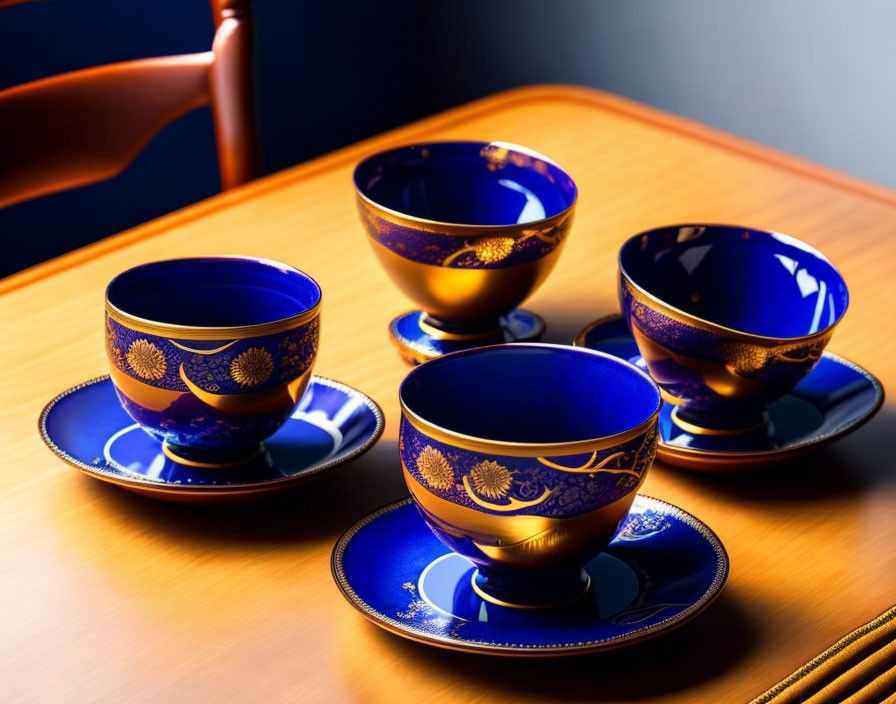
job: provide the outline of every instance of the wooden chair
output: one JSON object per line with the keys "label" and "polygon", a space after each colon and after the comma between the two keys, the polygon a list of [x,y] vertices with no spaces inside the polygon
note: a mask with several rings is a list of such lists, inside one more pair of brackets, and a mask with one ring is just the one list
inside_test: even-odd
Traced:
{"label": "wooden chair", "polygon": [[[190,111],[210,102],[214,124],[222,189],[229,189],[258,176],[258,150],[253,101],[251,0],[210,0],[217,30],[210,52],[134,60],[80,70],[31,82],[0,91],[0,207],[59,191],[111,178],[125,169],[150,140],[165,124]],[[0,0],[0,8],[27,0]]]}

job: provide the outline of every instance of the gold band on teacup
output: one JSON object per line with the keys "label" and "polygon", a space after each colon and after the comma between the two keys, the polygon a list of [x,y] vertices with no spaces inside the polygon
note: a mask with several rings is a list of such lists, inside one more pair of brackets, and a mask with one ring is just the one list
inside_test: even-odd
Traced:
{"label": "gold band on teacup", "polygon": [[412,498],[435,528],[453,536],[461,536],[469,540],[491,562],[506,568],[529,569],[547,568],[592,548],[596,538],[603,538],[608,543],[622,519],[628,511],[647,474],[623,496],[609,503],[573,516],[552,517],[530,513],[510,515],[487,512],[436,495],[409,472],[406,465],[402,462],[402,473]]}
{"label": "gold band on teacup", "polygon": [[421,231],[464,237],[501,236],[516,239],[523,236],[525,231],[553,229],[562,224],[574,211],[578,197],[565,209],[551,216],[523,223],[478,225],[474,224],[442,222],[401,213],[381,205],[371,200],[356,188],[356,193],[359,207],[369,214],[394,225]]}
{"label": "gold band on teacup", "polygon": [[760,345],[777,345],[791,343],[808,343],[831,335],[839,322],[839,319],[832,324],[814,333],[803,336],[791,337],[771,337],[744,332],[717,324],[687,313],[666,303],[652,295],[632,281],[623,271],[620,264],[619,274],[620,282],[632,298],[643,305],[685,325],[729,339],[735,339]]}
{"label": "gold band on teacup", "polygon": [[538,458],[583,454],[608,449],[632,439],[648,431],[651,426],[656,423],[662,403],[651,416],[637,426],[613,435],[584,440],[554,443],[520,443],[485,439],[454,432],[428,422],[408,409],[403,400],[399,399],[403,416],[415,429],[436,441],[460,448],[475,452],[508,456]]}
{"label": "gold band on teacup", "polygon": [[[355,191],[360,209],[393,224],[418,230],[449,235],[457,235],[465,237],[495,234],[511,237],[534,228],[555,227],[572,214],[578,199],[578,191],[576,187],[574,199],[565,209],[551,216],[525,223],[515,223],[499,225],[487,225],[437,221],[400,212],[384,206],[368,197],[355,181]],[[546,166],[552,166],[572,181],[566,171],[550,158],[542,154],[521,146],[507,143],[492,142],[485,145],[480,152],[484,167],[492,171],[504,167],[507,161],[520,165],[513,158],[518,157],[528,160],[527,167],[545,175]],[[425,149],[421,152],[425,159],[428,155]]]}
{"label": "gold band on teacup", "polygon": [[110,318],[129,329],[152,335],[180,340],[235,340],[275,334],[297,328],[319,316],[322,300],[322,296],[315,306],[304,312],[285,318],[261,324],[227,327],[210,327],[178,325],[148,320],[125,313],[106,300],[105,309]]}

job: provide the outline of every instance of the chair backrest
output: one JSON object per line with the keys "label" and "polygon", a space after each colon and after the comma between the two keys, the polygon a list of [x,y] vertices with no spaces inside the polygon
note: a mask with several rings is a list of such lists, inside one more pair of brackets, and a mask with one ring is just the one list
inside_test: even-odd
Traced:
{"label": "chair backrest", "polygon": [[[107,179],[123,171],[162,127],[182,114],[208,103],[212,108],[222,188],[229,189],[258,176],[258,150],[253,97],[251,0],[211,0],[216,30],[211,52],[144,59],[100,66],[50,77],[0,91],[0,207],[69,188]],[[0,0],[0,8],[26,0]]]}

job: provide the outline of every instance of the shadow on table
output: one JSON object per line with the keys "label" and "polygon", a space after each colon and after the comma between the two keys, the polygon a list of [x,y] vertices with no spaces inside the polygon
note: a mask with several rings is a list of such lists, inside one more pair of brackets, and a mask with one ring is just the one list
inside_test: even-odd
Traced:
{"label": "shadow on table", "polygon": [[168,503],[136,495],[115,486],[84,477],[71,479],[83,483],[72,490],[87,493],[81,500],[98,499],[103,510],[91,513],[89,520],[94,524],[100,521],[113,525],[117,523],[151,528],[153,532],[177,541],[244,546],[295,543],[304,541],[335,540],[349,525],[380,506],[407,495],[398,460],[397,442],[382,441],[363,457],[297,487],[259,500],[227,505],[196,505]]}
{"label": "shadow on table", "polygon": [[662,471],[675,471],[684,482],[699,488],[749,501],[770,502],[814,501],[829,498],[847,498],[868,493],[887,483],[896,482],[896,463],[892,458],[892,428],[896,428],[896,407],[886,403],[872,420],[853,434],[823,449],[777,464],[762,466],[745,473],[719,474],[690,472],[663,465]]}
{"label": "shadow on table", "polygon": [[745,614],[732,593],[724,591],[717,601],[692,621],[676,630],[641,643],[614,650],[582,656],[549,658],[521,658],[489,656],[444,650],[406,640],[384,631],[378,634],[384,645],[395,649],[402,662],[419,673],[456,683],[463,689],[480,687],[507,700],[530,699],[549,701],[586,701],[635,700],[662,695],[691,688],[715,677],[732,667],[754,648],[757,640]]}

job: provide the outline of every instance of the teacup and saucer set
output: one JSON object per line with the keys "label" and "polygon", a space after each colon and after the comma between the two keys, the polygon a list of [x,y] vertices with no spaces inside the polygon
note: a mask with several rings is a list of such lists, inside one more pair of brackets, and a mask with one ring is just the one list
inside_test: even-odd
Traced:
{"label": "teacup and saucer set", "polygon": [[399,391],[402,414],[399,445],[402,470],[412,498],[382,508],[353,525],[338,541],[331,560],[334,578],[348,601],[375,624],[406,637],[445,648],[503,655],[538,656],[593,652],[636,642],[681,625],[705,608],[719,593],[728,575],[728,556],[716,535],[697,518],[668,503],[637,493],[655,456],[660,396],[657,387],[644,372],[612,355],[565,346],[522,343],[461,351],[420,365],[407,376]]}
{"label": "teacup and saucer set", "polygon": [[783,234],[749,228],[718,225],[676,225],[638,234],[623,244],[619,254],[619,299],[623,315],[605,317],[584,328],[574,341],[577,346],[606,352],[647,370],[659,386],[665,402],[660,414],[658,455],[664,462],[699,471],[736,471],[777,462],[823,447],[860,427],[880,409],[884,395],[880,381],[859,365],[824,350],[848,306],[848,291],[843,277],[821,253],[803,242]]}
{"label": "teacup and saucer set", "polygon": [[536,340],[544,333],[545,323],[538,315],[516,307],[548,277],[559,256],[572,223],[578,189],[570,176],[550,158],[522,146],[499,142],[443,142],[407,146],[372,155],[359,164],[353,173],[357,207],[377,259],[399,288],[422,308],[396,317],[389,326],[390,336],[407,363],[418,364],[447,353],[497,343]]}
{"label": "teacup and saucer set", "polygon": [[383,413],[368,396],[344,384],[311,374],[318,350],[321,289],[311,277],[285,264],[249,257],[197,257],[144,264],[122,273],[109,284],[106,294],[105,339],[111,375],[85,382],[60,394],[47,405],[38,420],[42,438],[57,455],[91,476],[152,497],[181,502],[215,503],[239,500],[289,488],[358,457],[374,445],[384,429]]}

